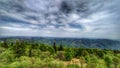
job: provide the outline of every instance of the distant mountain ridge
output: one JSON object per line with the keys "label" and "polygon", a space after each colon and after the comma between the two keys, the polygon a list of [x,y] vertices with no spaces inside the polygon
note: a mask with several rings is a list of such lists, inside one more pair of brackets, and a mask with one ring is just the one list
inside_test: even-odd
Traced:
{"label": "distant mountain ridge", "polygon": [[48,37],[26,37],[22,36],[20,37],[0,37],[0,40],[9,39],[17,39],[24,40],[28,40],[32,42],[38,42],[47,44],[52,45],[54,41],[55,42],[56,42],[57,45],[60,45],[61,44],[65,46],[74,47],[80,47],[93,48],[108,49],[116,50],[120,50],[120,41],[107,39],[95,39],[81,38],[62,38]]}

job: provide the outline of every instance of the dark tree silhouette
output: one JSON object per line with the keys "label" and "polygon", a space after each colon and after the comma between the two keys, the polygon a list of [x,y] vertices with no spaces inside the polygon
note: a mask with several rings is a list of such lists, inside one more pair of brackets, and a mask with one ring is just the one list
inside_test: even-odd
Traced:
{"label": "dark tree silhouette", "polygon": [[63,47],[62,44],[60,44],[59,51],[63,51]]}
{"label": "dark tree silhouette", "polygon": [[6,40],[4,40],[4,42],[2,46],[2,47],[7,48],[8,48],[8,45]]}
{"label": "dark tree silhouette", "polygon": [[57,49],[55,41],[53,44],[53,49],[54,47],[55,52],[57,52]]}
{"label": "dark tree silhouette", "polygon": [[32,48],[30,46],[29,53],[29,57],[32,57]]}

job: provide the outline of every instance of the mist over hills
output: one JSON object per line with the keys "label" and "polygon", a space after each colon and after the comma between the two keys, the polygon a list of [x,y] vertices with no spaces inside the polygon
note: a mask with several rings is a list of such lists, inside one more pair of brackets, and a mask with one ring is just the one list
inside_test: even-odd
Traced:
{"label": "mist over hills", "polygon": [[27,41],[33,43],[37,42],[38,43],[44,43],[50,45],[54,44],[53,43],[53,42],[57,42],[55,43],[59,46],[61,43],[63,46],[72,47],[79,47],[92,48],[107,49],[116,50],[120,50],[120,41],[116,40],[104,39],[94,39],[90,38],[92,39],[88,38],[64,38],[50,37],[28,37],[20,36],[22,37],[18,36],[20,37],[0,37],[0,41],[8,39],[6,40],[18,40],[16,39]]}

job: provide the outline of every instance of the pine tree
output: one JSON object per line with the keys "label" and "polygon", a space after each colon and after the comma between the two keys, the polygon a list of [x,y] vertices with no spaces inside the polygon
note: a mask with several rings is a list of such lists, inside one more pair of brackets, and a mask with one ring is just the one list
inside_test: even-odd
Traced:
{"label": "pine tree", "polygon": [[4,40],[4,42],[2,46],[2,47],[7,48],[8,48],[8,45],[6,40]]}
{"label": "pine tree", "polygon": [[60,44],[59,51],[63,51],[63,47],[62,44]]}
{"label": "pine tree", "polygon": [[54,47],[55,52],[57,52],[57,49],[55,41],[53,44],[53,49]]}

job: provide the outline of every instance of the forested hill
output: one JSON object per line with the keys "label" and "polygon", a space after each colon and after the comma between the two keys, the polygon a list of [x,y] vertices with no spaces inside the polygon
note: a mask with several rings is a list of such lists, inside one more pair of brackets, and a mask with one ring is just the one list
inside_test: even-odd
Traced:
{"label": "forested hill", "polygon": [[80,38],[62,38],[48,37],[0,37],[0,40],[17,40],[15,39],[23,40],[27,40],[27,41],[32,43],[35,42],[43,43],[51,45],[54,43],[52,42],[56,42],[56,43],[58,46],[61,45],[72,47],[80,47],[93,48],[108,49],[116,50],[120,50],[120,41],[107,39],[94,39]]}

